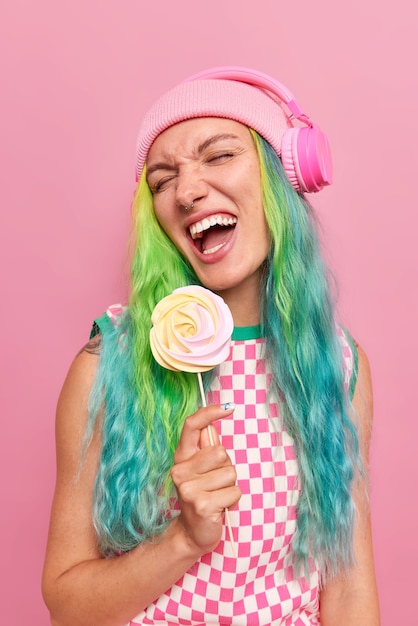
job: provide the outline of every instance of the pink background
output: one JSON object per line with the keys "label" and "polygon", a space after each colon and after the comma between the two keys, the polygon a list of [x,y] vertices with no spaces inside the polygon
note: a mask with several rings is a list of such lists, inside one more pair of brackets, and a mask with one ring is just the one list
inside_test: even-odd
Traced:
{"label": "pink background", "polygon": [[374,374],[375,419],[371,475],[376,563],[384,626],[417,626],[416,608],[417,518],[417,415],[415,395],[417,384],[417,237],[416,233],[417,127],[416,15],[413,1],[392,3],[375,0],[280,2],[276,0],[227,0],[160,2],[93,0],[52,1],[5,0],[0,7],[1,199],[0,229],[1,279],[1,423],[1,623],[40,626],[50,623],[40,595],[40,578],[54,478],[54,411],[59,390],[71,359],[88,336],[91,320],[109,304],[124,298],[126,283],[125,245],[134,180],[134,145],[139,120],[152,99],[187,75],[214,64],[246,64],[273,74],[295,93],[299,102],[328,133],[334,152],[335,185],[314,198],[324,226],[327,253],[339,279],[341,317],[369,354]]}

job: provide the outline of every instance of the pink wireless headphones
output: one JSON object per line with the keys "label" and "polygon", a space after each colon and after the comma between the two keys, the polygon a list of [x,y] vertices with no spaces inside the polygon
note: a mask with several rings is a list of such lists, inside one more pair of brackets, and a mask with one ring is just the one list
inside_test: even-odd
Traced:
{"label": "pink wireless headphones", "polygon": [[281,147],[280,154],[283,166],[291,183],[300,192],[319,192],[323,187],[332,183],[332,160],[328,141],[326,136],[310,119],[300,108],[291,92],[282,84],[266,74],[249,68],[234,66],[223,66],[205,70],[188,78],[183,82],[212,79],[221,79],[242,82],[261,89],[280,104],[284,103],[290,112],[288,119],[291,124],[294,119],[301,121],[304,126],[298,127],[293,126],[287,129],[281,139]]}

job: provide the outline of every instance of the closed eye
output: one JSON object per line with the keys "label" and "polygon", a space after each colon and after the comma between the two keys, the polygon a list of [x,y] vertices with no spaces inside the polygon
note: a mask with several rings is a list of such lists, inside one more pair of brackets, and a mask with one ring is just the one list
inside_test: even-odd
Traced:
{"label": "closed eye", "polygon": [[174,180],[175,176],[168,176],[170,177],[165,177],[161,179],[154,183],[149,183],[150,189],[153,195],[154,194],[164,190],[172,180]]}
{"label": "closed eye", "polygon": [[235,156],[234,153],[230,152],[223,152],[223,153],[210,156],[207,160],[208,163],[212,163],[217,164],[215,163],[220,163],[231,158]]}

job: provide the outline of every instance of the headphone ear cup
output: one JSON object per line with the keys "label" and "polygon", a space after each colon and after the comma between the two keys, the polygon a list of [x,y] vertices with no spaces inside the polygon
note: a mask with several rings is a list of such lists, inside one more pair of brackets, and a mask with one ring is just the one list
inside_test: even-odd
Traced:
{"label": "headphone ear cup", "polygon": [[297,129],[297,161],[295,168],[299,175],[300,187],[307,192],[319,192],[323,187],[332,183],[333,174],[332,169],[332,162],[329,144],[326,135],[317,127],[304,127]]}
{"label": "headphone ear cup", "polygon": [[317,127],[290,128],[283,137],[281,148],[281,157],[283,166],[292,185],[298,192],[319,192],[323,187],[332,183],[332,160],[328,141],[326,135]]}

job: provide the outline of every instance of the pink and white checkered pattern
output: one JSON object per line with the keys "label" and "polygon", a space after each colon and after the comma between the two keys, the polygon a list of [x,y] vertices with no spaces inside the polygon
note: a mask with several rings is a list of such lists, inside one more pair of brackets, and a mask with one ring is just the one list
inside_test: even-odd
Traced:
{"label": "pink and white checkered pattern", "polygon": [[[216,427],[237,471],[239,485],[243,494],[237,507],[229,512],[238,555],[234,558],[226,532],[215,551],[204,556],[170,589],[129,624],[189,625],[194,626],[209,624],[241,626],[314,626],[319,624],[319,572],[313,563],[310,578],[298,577],[294,571],[291,541],[296,529],[296,509],[299,495],[298,468],[291,438],[283,428],[276,403],[267,403],[266,393],[271,376],[263,359],[264,339],[232,341],[230,358],[221,365],[219,378],[212,385],[210,402],[219,403],[234,401],[237,406],[232,417],[217,422]],[[347,390],[353,366],[353,354],[343,331],[339,330],[343,351]]]}

